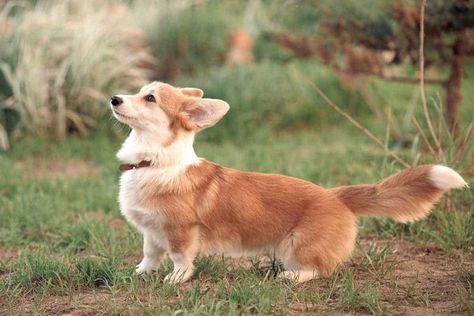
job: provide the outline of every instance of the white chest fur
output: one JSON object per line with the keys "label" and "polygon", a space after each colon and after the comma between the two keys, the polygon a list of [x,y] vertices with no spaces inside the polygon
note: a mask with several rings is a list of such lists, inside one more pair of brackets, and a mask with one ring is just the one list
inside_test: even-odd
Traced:
{"label": "white chest fur", "polygon": [[157,205],[156,209],[151,209],[143,207],[143,201],[140,200],[140,193],[139,191],[147,182],[152,180],[153,172],[150,176],[150,169],[146,168],[141,169],[131,170],[123,173],[120,179],[119,204],[120,204],[121,212],[126,219],[139,230],[142,234],[150,236],[157,245],[164,249],[167,249],[168,243],[162,228],[166,221],[166,219]]}
{"label": "white chest fur", "polygon": [[[132,132],[123,144],[117,155],[120,161],[131,163],[138,163],[141,161],[152,161],[152,166],[139,169],[130,170],[123,173],[120,179],[120,191],[119,200],[122,213],[133,223],[139,227],[146,223],[141,221],[130,214],[142,208],[143,201],[140,201],[140,190],[147,187],[151,182],[155,185],[165,184],[172,184],[190,165],[199,163],[200,159],[196,155],[193,148],[194,134],[184,134],[172,144],[167,147],[163,147],[160,139],[154,139],[155,135],[149,135],[143,131],[139,133],[132,129]],[[146,210],[146,213],[154,213],[158,210]]]}
{"label": "white chest fur", "polygon": [[187,166],[179,165],[175,165],[166,168],[148,167],[126,171],[121,176],[120,181],[119,202],[121,211],[128,221],[138,228],[142,233],[146,230],[151,230],[155,231],[160,230],[163,224],[166,220],[160,207],[159,200],[154,202],[154,209],[146,208],[143,199],[143,195],[140,190],[149,190],[150,182],[157,189],[162,185],[168,186],[178,179],[186,170]]}
{"label": "white chest fur", "polygon": [[147,227],[152,227],[157,226],[157,218],[159,218],[159,210],[154,210],[143,208],[143,201],[140,200],[140,190],[146,183],[144,180],[144,174],[143,170],[130,170],[122,174],[120,181],[119,202],[121,211],[128,221],[135,225],[140,230],[144,229]]}
{"label": "white chest fur", "polygon": [[165,148],[160,145],[160,141],[157,140],[151,144],[145,140],[152,138],[150,135],[142,137],[133,130],[123,145],[117,156],[121,161],[131,163],[137,163],[143,160],[152,161],[152,166],[143,168],[130,170],[125,172],[121,175],[120,182],[119,200],[121,211],[127,220],[135,226],[143,234],[152,234],[161,244],[165,243],[161,235],[162,227],[166,220],[160,207],[159,202],[155,200],[153,204],[154,209],[146,208],[143,199],[144,194],[141,194],[141,190],[145,190],[150,191],[150,183],[157,189],[162,185],[172,185],[186,170],[191,165],[199,163],[200,159],[196,155],[192,146],[194,138],[192,134],[184,135],[176,140],[173,144]]}

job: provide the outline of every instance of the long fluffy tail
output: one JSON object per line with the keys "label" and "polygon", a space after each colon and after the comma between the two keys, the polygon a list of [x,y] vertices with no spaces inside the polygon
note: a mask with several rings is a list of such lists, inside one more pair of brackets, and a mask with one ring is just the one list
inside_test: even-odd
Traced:
{"label": "long fluffy tail", "polygon": [[364,215],[388,217],[400,222],[407,222],[417,220],[426,217],[430,212],[432,207],[438,200],[443,192],[453,188],[460,188],[468,185],[463,178],[455,171],[445,166],[439,165],[423,165],[414,168],[410,168],[389,177],[375,184],[351,185],[330,189],[346,205],[357,215]]}

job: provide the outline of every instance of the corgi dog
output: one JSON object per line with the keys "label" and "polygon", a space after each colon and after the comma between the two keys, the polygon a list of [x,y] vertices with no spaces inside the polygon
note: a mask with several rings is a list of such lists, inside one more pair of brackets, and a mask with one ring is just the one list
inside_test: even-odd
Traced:
{"label": "corgi dog", "polygon": [[114,118],[132,128],[117,155],[123,172],[120,179],[119,202],[122,214],[143,234],[143,259],[136,268],[137,274],[148,273],[158,268],[166,253],[175,265],[173,271],[165,277],[165,281],[175,283],[187,281],[193,275],[193,262],[198,254],[222,254],[236,257],[272,253],[285,267],[280,277],[302,282],[319,277],[328,277],[338,265],[348,258],[353,250],[357,233],[356,218],[362,215],[387,217],[399,222],[408,222],[425,218],[444,191],[468,185],[456,171],[441,165],[423,165],[405,170],[374,184],[351,185],[327,189],[306,181],[283,175],[245,172],[221,166],[197,156],[193,148],[194,134],[215,124],[229,111],[229,106],[225,101],[203,97],[203,90],[196,88],[178,88],[162,82],[154,82],[145,86],[135,95],[116,95],[111,98],[110,105]]}

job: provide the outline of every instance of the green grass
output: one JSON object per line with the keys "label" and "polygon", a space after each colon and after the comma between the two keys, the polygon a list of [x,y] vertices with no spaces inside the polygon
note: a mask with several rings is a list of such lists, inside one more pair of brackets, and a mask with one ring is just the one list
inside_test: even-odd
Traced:
{"label": "green grass", "polygon": [[[322,312],[383,313],[395,308],[400,301],[407,306],[431,306],[425,292],[413,283],[397,286],[398,253],[389,245],[377,244],[377,240],[368,246],[360,245],[351,262],[343,266],[329,279],[298,285],[283,282],[273,277],[280,267],[277,262],[255,259],[245,264],[218,257],[198,257],[194,278],[190,283],[177,287],[162,283],[162,278],[172,269],[169,259],[153,276],[139,277],[132,273],[141,256],[141,237],[121,217],[116,200],[119,173],[114,155],[124,134],[104,121],[103,129],[86,139],[69,138],[59,144],[48,141],[28,138],[17,143],[11,152],[0,157],[0,249],[6,252],[0,256],[0,297],[1,313],[14,314],[29,311],[40,314],[65,309],[92,310],[98,313],[138,313],[229,314]],[[313,131],[298,131],[291,133],[273,133],[270,139],[250,138],[245,145],[228,141],[218,143],[206,141],[206,135],[197,139],[196,149],[199,155],[222,164],[240,169],[282,173],[306,179],[327,186],[374,181],[399,169],[385,158],[385,154],[344,123],[337,128],[327,128],[323,134]],[[360,221],[362,240],[371,236],[379,236],[394,243],[404,240],[421,249],[429,247],[448,254],[465,256],[464,273],[451,285],[459,289],[457,303],[461,310],[472,310],[472,284],[467,262],[472,259],[473,242],[472,192],[466,190],[453,195],[457,209],[448,213],[439,207],[426,221],[401,225],[388,220],[364,219]],[[68,159],[80,160],[99,171],[96,176],[78,174],[74,177],[45,178],[40,166],[36,175],[27,172],[35,161],[41,161],[47,167]],[[390,298],[385,289],[391,286],[397,289],[397,300]],[[7,257],[8,250],[15,254]]]}

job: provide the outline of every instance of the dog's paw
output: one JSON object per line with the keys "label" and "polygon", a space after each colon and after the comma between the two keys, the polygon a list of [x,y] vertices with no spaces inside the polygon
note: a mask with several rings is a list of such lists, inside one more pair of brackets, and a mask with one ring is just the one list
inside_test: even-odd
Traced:
{"label": "dog's paw", "polygon": [[155,265],[151,264],[152,263],[145,259],[143,259],[136,267],[135,273],[138,275],[145,274],[150,274],[156,267]]}
{"label": "dog's paw", "polygon": [[318,278],[318,274],[317,271],[311,270],[292,270],[288,271],[284,271],[278,274],[278,278],[282,279],[286,281],[291,281],[299,283],[305,282],[314,279]]}
{"label": "dog's paw", "polygon": [[192,275],[193,274],[192,269],[189,269],[184,271],[180,270],[176,270],[172,272],[165,276],[164,281],[165,282],[172,284],[176,284],[183,283],[190,279]]}

